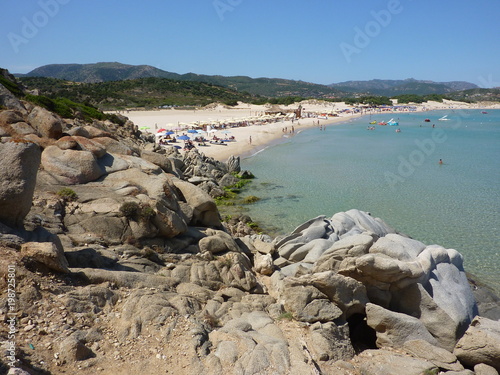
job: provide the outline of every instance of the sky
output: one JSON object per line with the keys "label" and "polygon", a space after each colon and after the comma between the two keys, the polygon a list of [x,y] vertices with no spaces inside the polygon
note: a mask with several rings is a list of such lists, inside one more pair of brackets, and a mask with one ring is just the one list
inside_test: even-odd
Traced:
{"label": "sky", "polygon": [[325,84],[354,80],[415,78],[440,82],[451,81],[468,81],[483,87],[500,87],[500,1],[494,0],[204,0],[0,0],[1,8],[7,10],[0,25],[0,67],[8,69],[12,73],[25,73],[47,64],[114,62],[135,65],[145,64],[180,74],[191,72],[198,74],[282,78]]}

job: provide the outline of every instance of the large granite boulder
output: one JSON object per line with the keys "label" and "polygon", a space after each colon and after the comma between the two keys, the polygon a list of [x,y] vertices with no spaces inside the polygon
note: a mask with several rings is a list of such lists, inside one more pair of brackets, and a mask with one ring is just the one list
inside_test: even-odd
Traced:
{"label": "large granite boulder", "polygon": [[213,348],[208,359],[212,365],[213,373],[226,373],[259,374],[270,373],[285,374],[290,372],[290,354],[287,341],[282,332],[265,312],[259,311],[254,311],[228,321],[221,329],[212,331],[209,335]]}
{"label": "large granite boulder", "polygon": [[4,86],[0,83],[0,106],[3,106],[9,109],[13,109],[26,113],[26,109],[25,108],[19,99],[13,94]]}
{"label": "large granite boulder", "polygon": [[61,138],[64,126],[64,122],[62,119],[51,112],[43,108],[39,107],[35,107],[28,116],[28,121],[37,131],[42,137],[52,138],[56,139]]}
{"label": "large granite boulder", "polygon": [[[313,280],[318,274],[326,272],[334,272],[355,280],[363,284],[369,301],[395,313],[406,315],[418,320],[425,330],[430,343],[451,351],[478,311],[474,298],[463,268],[463,258],[456,250],[434,245],[429,246],[397,233],[381,220],[359,210],[351,210],[335,214],[330,220],[325,216],[318,216],[297,227],[291,234],[275,240],[274,245],[279,257],[274,259],[274,263],[284,277],[297,276],[309,278],[313,286],[318,287]],[[299,276],[304,273],[313,275]]]}
{"label": "large granite boulder", "polygon": [[437,341],[429,332],[420,320],[408,315],[391,311],[374,304],[368,303],[366,307],[367,324],[376,331],[377,337],[377,345],[379,348],[386,347],[398,348],[402,347],[405,342],[412,340],[423,340],[433,345],[438,345]]}
{"label": "large granite boulder", "polygon": [[472,367],[482,363],[493,367],[500,372],[500,322],[481,317],[475,317],[471,324],[462,338],[460,339],[455,348],[454,353],[462,364]]}
{"label": "large granite boulder", "polygon": [[93,181],[104,175],[105,171],[100,167],[93,153],[89,151],[80,151],[69,149],[63,150],[56,146],[48,146],[42,154],[42,165],[45,171],[63,183],[71,185],[76,184],[84,184],[88,182]]}
{"label": "large granite boulder", "polygon": [[20,227],[31,208],[33,195],[35,189],[37,173],[41,158],[41,151],[39,147],[33,143],[19,142],[8,142],[0,145],[0,222],[13,227]]}
{"label": "large granite boulder", "polygon": [[69,272],[68,263],[65,257],[63,247],[51,242],[29,242],[21,245],[21,254],[25,257],[29,258],[45,266],[50,269],[58,272],[67,273]]}
{"label": "large granite boulder", "polygon": [[186,202],[192,209],[192,216],[190,221],[190,225],[196,225],[208,227],[220,228],[221,226],[220,216],[214,200],[209,195],[199,188],[189,182],[183,181],[177,178],[172,178],[172,181],[177,190],[179,191],[181,200]]}

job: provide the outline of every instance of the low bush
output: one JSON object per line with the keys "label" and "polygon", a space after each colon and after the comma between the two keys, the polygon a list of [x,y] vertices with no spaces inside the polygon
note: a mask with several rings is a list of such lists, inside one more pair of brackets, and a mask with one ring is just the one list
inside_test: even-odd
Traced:
{"label": "low bush", "polygon": [[57,195],[66,201],[75,201],[78,197],[78,196],[75,191],[69,188],[63,188],[57,192]]}

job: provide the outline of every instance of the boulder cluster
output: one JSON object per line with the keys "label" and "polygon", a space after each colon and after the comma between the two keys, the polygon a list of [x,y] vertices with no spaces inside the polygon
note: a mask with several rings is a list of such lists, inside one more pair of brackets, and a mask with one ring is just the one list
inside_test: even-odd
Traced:
{"label": "boulder cluster", "polygon": [[[0,372],[14,374],[222,374],[459,374],[496,375],[500,369],[500,300],[489,290],[469,282],[463,267],[463,257],[455,250],[422,243],[400,233],[369,213],[354,209],[328,217],[318,216],[297,227],[292,233],[275,238],[255,233],[241,222],[230,227],[221,220],[214,198],[224,195],[224,188],[238,181],[233,172],[240,172],[239,158],[233,157],[224,164],[193,150],[181,155],[175,148],[159,149],[126,118],[121,125],[105,121],[86,122],[76,119],[63,119],[47,110],[18,99],[0,84],[0,283],[6,292],[9,275],[15,267],[16,367],[12,367],[4,357],[0,358]],[[9,311],[7,293],[1,292],[0,317],[6,323]],[[0,336],[6,344],[10,325],[0,325]]]}

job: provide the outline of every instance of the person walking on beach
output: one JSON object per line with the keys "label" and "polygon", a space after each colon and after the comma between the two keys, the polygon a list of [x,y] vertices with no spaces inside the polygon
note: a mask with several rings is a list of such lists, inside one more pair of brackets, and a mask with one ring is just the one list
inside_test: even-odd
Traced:
{"label": "person walking on beach", "polygon": [[253,137],[249,136],[249,143],[251,146],[252,142],[252,138]]}

